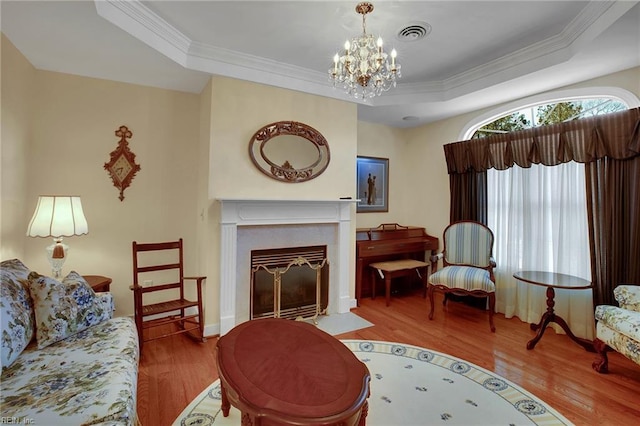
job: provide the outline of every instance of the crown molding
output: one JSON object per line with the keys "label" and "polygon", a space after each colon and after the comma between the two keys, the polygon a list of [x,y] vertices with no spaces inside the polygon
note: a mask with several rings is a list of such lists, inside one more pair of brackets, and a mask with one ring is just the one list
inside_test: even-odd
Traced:
{"label": "crown molding", "polygon": [[[487,87],[487,85],[502,82],[506,79],[513,79],[537,70],[551,66],[569,59],[576,53],[578,45],[590,42],[634,6],[638,2],[612,1],[591,1],[561,33],[487,63],[462,72],[444,80],[424,83],[406,84],[399,84],[395,94],[405,100],[408,96],[429,94],[434,95],[440,93],[439,100],[448,100]],[[391,101],[390,96],[386,100]]]}
{"label": "crown molding", "polygon": [[110,22],[187,69],[242,79],[328,97],[375,106],[414,102],[437,101],[449,100],[506,80],[514,79],[538,70],[566,61],[576,54],[578,47],[591,41],[636,4],[636,1],[591,1],[559,34],[487,63],[457,74],[444,80],[421,83],[399,83],[394,91],[379,97],[365,101],[349,97],[341,91],[333,89],[325,73],[213,46],[192,40],[138,0],[95,0],[96,10],[99,15]]}

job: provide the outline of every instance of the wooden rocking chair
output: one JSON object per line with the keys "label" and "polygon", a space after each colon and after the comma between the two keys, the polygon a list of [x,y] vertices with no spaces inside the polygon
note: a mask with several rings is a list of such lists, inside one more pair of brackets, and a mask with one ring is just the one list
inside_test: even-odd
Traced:
{"label": "wooden rocking chair", "polygon": [[[202,276],[190,277],[184,277],[183,256],[183,240],[155,243],[132,243],[133,259],[133,285],[130,287],[134,295],[134,313],[141,353],[144,342],[184,333],[197,340],[205,343],[204,330],[204,315],[202,299],[202,285],[206,277]],[[188,300],[185,295],[185,279],[196,283],[196,300]],[[177,330],[168,330],[166,326],[160,335],[143,334],[146,329],[168,325],[177,324]],[[151,299],[149,304],[145,299],[145,295]]]}

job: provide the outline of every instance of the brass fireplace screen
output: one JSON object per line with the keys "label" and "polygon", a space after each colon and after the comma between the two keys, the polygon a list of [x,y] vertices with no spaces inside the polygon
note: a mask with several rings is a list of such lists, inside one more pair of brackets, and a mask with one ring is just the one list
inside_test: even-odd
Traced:
{"label": "brass fireplace screen", "polygon": [[317,323],[317,317],[326,313],[328,302],[328,292],[329,266],[326,254],[326,246],[308,246],[261,250],[252,250],[251,255],[251,319],[265,318],[269,317],[305,320],[312,320]]}

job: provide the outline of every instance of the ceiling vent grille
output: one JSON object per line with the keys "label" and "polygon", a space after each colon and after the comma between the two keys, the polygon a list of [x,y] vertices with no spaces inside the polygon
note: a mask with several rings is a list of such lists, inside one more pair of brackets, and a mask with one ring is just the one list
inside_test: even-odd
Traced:
{"label": "ceiling vent grille", "polygon": [[397,40],[404,41],[416,41],[422,39],[428,35],[431,32],[432,26],[425,22],[412,22],[397,32]]}

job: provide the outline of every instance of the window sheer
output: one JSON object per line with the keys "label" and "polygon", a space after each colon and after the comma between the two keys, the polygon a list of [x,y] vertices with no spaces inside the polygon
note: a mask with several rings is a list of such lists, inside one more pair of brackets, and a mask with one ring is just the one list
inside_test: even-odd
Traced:
{"label": "window sheer", "polygon": [[[507,133],[497,133],[484,138],[455,142],[443,146],[450,182],[451,220],[473,220],[484,221],[484,213],[487,209],[487,189],[482,187],[489,169],[504,170],[512,167],[529,168],[535,164],[554,166],[572,161],[584,164],[587,172],[586,186],[590,244],[591,268],[595,304],[611,304],[613,300],[613,290],[619,283],[635,283],[640,282],[640,220],[639,185],[640,177],[640,106],[628,110]],[[636,97],[634,104],[640,104]]]}
{"label": "window sheer", "polygon": [[[584,165],[573,161],[555,166],[533,164],[528,168],[512,167],[505,170],[487,169],[487,201],[488,225],[495,234],[494,252],[496,259],[496,310],[505,314],[506,318],[517,317],[528,323],[537,323],[547,308],[544,287],[524,283],[513,278],[513,273],[519,270],[534,270],[558,272],[580,277],[591,281],[591,276]],[[568,290],[556,289],[555,310],[567,323],[576,336],[588,339],[594,338],[594,323],[592,290]],[[563,332],[561,327],[552,323],[556,332]]]}

